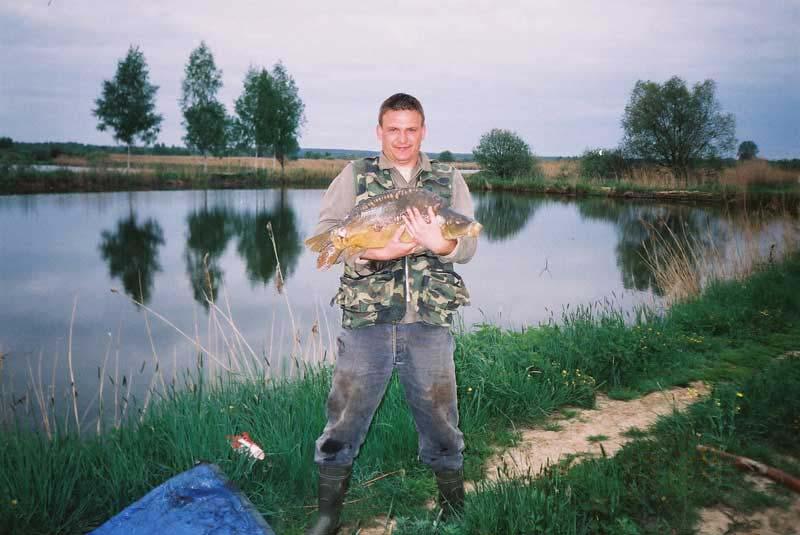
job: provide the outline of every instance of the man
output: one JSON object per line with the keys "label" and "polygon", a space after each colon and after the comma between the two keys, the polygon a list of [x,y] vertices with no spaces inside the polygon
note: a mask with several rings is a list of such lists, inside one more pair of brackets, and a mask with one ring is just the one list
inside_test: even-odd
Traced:
{"label": "man", "polygon": [[[340,289],[334,300],[343,308],[342,331],[337,340],[338,352],[332,386],[327,402],[327,423],[316,444],[315,461],[319,467],[319,519],[308,533],[315,535],[335,533],[354,460],[365,437],[375,411],[382,398],[393,370],[397,371],[419,433],[419,457],[434,470],[439,490],[439,500],[445,514],[463,505],[463,437],[458,427],[453,338],[450,328],[456,308],[470,301],[461,278],[453,271],[453,263],[469,262],[475,252],[478,238],[468,237],[447,241],[433,218],[426,219],[415,208],[404,216],[405,224],[384,247],[364,250],[358,257],[346,258]],[[333,181],[323,197],[319,223],[313,235],[325,232],[344,219],[358,202],[396,188],[421,187],[435,192],[455,211],[472,218],[474,211],[468,189],[461,174],[451,166],[430,161],[419,149],[426,133],[424,111],[418,99],[401,93],[389,97],[380,107],[376,132],[383,152],[378,157],[352,161]],[[414,241],[406,244],[399,239],[405,227]],[[441,296],[450,297],[443,305]]]}

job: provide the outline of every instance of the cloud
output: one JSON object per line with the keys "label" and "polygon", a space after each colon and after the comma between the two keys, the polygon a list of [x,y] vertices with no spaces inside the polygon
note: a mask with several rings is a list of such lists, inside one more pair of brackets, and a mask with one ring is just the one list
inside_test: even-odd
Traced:
{"label": "cloud", "polygon": [[[60,139],[109,143],[110,135],[97,132],[90,112],[103,79],[108,79],[132,42],[140,45],[149,63],[152,82],[160,86],[158,105],[165,118],[160,140],[179,144],[183,133],[177,103],[184,66],[190,51],[205,39],[224,74],[223,102],[231,109],[249,65],[267,66],[282,59],[295,78],[307,107],[308,122],[301,143],[309,147],[374,148],[374,111],[384,97],[401,89],[420,96],[431,119],[427,149],[469,151],[484,131],[495,126],[516,129],[542,154],[577,154],[587,146],[615,146],[620,137],[619,120],[634,83],[639,79],[665,80],[676,73],[691,83],[715,78],[724,108],[739,117],[739,131],[758,133],[764,156],[789,156],[800,144],[791,125],[800,123],[794,92],[800,81],[800,50],[793,35],[800,18],[800,3],[698,2],[687,1],[523,2],[446,1],[434,3],[411,0],[399,5],[387,1],[277,4],[258,1],[202,2],[102,2],[55,0],[50,7],[41,2],[0,7],[0,60],[2,67],[0,114],[4,135],[27,140]],[[765,115],[779,122],[772,131],[755,126]]]}

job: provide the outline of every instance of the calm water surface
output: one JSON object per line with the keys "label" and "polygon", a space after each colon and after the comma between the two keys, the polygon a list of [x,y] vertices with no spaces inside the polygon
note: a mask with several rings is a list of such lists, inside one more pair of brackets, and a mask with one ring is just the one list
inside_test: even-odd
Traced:
{"label": "calm water surface", "polygon": [[[0,350],[3,354],[0,383],[6,396],[13,390],[20,400],[31,377],[42,375],[45,386],[55,377],[56,390],[68,385],[67,357],[70,346],[78,391],[95,392],[99,367],[108,353],[107,376],[119,362],[119,373],[146,376],[152,369],[154,348],[165,374],[195,366],[196,350],[181,334],[127,299],[136,298],[214,351],[219,351],[233,340],[214,334],[220,327],[211,325],[206,295],[214,294],[221,309],[230,314],[239,332],[256,354],[272,359],[273,370],[291,345],[288,299],[300,337],[306,337],[315,323],[323,347],[334,336],[340,313],[328,304],[338,284],[341,266],[324,273],[316,270],[314,256],[301,245],[316,223],[322,190],[217,190],[12,196],[0,197],[0,279],[5,304],[0,309]],[[607,300],[628,310],[640,303],[658,304],[659,291],[643,257],[646,247],[658,247],[649,230],[656,226],[720,244],[735,238],[737,229],[715,209],[675,205],[641,204],[600,199],[566,200],[503,194],[475,194],[476,216],[486,227],[473,262],[458,267],[471,293],[473,305],[462,311],[466,327],[486,320],[512,328],[544,321],[565,307]],[[275,256],[265,228],[271,221],[284,274],[284,294],[277,292]],[[148,380],[140,380],[132,391],[141,393]]]}

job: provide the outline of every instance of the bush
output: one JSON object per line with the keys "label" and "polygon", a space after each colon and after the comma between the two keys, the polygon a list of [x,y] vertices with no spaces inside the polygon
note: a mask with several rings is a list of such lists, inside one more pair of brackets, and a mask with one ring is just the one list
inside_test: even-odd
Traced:
{"label": "bush", "polygon": [[739,160],[748,160],[753,159],[758,155],[759,149],[757,145],[753,141],[744,141],[740,144],[737,152],[737,156]]}
{"label": "bush", "polygon": [[536,160],[530,148],[524,140],[515,133],[507,130],[499,129],[493,129],[482,136],[478,145],[473,151],[475,159],[484,169],[503,178],[529,175],[535,170]]}
{"label": "bush", "polygon": [[610,179],[621,180],[625,174],[627,174],[630,168],[628,161],[624,157],[621,149],[587,149],[583,154],[580,161],[581,177],[591,179]]}
{"label": "bush", "polygon": [[449,163],[450,162],[454,162],[455,160],[454,156],[452,152],[448,150],[445,150],[440,153],[437,159],[441,162]]}

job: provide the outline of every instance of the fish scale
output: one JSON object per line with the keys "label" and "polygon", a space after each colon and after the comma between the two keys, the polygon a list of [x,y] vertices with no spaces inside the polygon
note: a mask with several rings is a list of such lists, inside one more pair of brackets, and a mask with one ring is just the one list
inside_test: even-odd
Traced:
{"label": "fish scale", "polygon": [[[443,201],[441,197],[427,190],[419,188],[405,188],[388,192],[368,198],[355,206],[343,221],[328,231],[308,239],[304,242],[312,251],[320,253],[317,264],[318,268],[325,269],[338,262],[343,252],[349,257],[370,248],[380,248],[386,245],[403,222],[402,216],[408,208],[416,207],[428,223],[428,208],[433,208],[445,239],[456,239],[463,236],[477,236],[482,227],[478,222],[443,206]],[[400,240],[409,243],[413,238],[405,231]]]}

